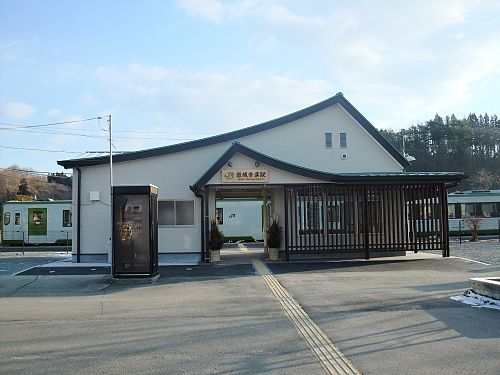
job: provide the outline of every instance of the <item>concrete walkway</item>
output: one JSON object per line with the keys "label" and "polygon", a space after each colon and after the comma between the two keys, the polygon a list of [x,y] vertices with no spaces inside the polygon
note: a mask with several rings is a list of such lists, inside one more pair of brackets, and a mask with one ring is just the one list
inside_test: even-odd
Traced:
{"label": "concrete walkway", "polygon": [[[182,266],[168,268],[157,283],[152,285],[111,285],[109,275],[73,276],[0,276],[0,372],[11,374],[45,374],[49,373],[98,374],[142,373],[147,374],[324,374],[325,370],[288,317],[262,277],[257,275],[245,255],[229,248],[220,265]],[[467,262],[460,259],[448,259],[420,254],[415,256],[365,261],[333,262],[267,263],[269,269],[286,291],[354,364],[363,374],[497,374],[500,367],[500,311],[471,308],[448,298],[466,291],[468,277],[489,276],[499,273],[500,268]],[[256,256],[263,258],[262,250],[254,249]]]}

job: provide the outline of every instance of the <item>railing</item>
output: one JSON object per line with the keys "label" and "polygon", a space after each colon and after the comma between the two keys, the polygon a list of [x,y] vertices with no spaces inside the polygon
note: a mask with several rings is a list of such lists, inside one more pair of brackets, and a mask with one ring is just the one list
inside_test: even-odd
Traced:
{"label": "railing", "polygon": [[387,185],[325,185],[291,186],[287,187],[286,234],[286,249],[289,254],[318,253],[346,253],[353,252],[364,253],[368,259],[370,252],[436,250],[443,250],[443,255],[448,257],[448,228],[444,208],[446,208],[446,192],[443,186],[436,184],[411,185],[403,184]]}

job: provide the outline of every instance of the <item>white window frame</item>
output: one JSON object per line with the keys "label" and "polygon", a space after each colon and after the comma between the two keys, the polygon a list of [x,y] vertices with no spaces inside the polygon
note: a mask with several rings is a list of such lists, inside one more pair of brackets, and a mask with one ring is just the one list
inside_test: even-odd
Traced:
{"label": "white window frame", "polygon": [[[332,149],[333,147],[333,133],[329,132],[325,132],[324,135],[324,147],[327,149]],[[328,140],[329,142],[329,143],[327,142]]]}
{"label": "white window frame", "polygon": [[[347,133],[346,132],[342,132],[340,133],[339,134],[339,147],[342,149],[347,149],[348,147],[347,137]],[[344,135],[345,145],[342,145],[342,135]]]}

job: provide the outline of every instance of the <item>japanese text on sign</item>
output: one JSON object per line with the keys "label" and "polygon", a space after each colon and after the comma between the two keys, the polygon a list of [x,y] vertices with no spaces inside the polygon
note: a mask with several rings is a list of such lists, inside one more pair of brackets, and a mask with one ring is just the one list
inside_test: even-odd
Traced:
{"label": "japanese text on sign", "polygon": [[223,169],[221,172],[221,181],[224,183],[253,183],[257,182],[262,183],[262,182],[267,183],[269,176],[269,170],[253,169]]}

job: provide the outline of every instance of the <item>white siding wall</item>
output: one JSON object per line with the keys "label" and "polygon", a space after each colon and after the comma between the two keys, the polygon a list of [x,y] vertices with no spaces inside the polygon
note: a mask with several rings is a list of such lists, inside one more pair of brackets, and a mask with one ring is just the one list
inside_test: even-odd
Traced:
{"label": "white siding wall", "polygon": [[[286,125],[240,139],[242,144],[273,157],[295,164],[310,168],[332,173],[349,172],[399,172],[403,170],[402,166],[365,131],[341,106],[337,104],[314,114]],[[347,133],[347,149],[339,149],[339,133]],[[333,144],[331,149],[325,148],[324,134],[328,132],[332,133]],[[347,160],[341,160],[339,155],[345,151],[348,155]]]}
{"label": "white siding wall", "polygon": [[[242,144],[270,156],[295,164],[313,169],[329,172],[368,172],[381,171],[388,172],[401,171],[402,167],[338,104],[315,114],[280,127],[239,139]],[[159,200],[170,199],[182,199],[195,200],[195,218],[193,227],[173,228],[159,228],[159,253],[199,252],[201,248],[200,221],[200,201],[188,187],[196,182],[231,145],[231,141],[215,145],[169,155],[121,163],[114,163],[114,185],[142,185],[155,184],[159,190]],[[110,213],[109,165],[101,165],[89,167],[82,167],[81,204],[81,254],[106,254],[105,246],[110,236]],[[317,181],[270,168],[271,183],[300,183]],[[273,205],[280,218],[284,217],[283,194],[279,189],[274,192]],[[234,155],[234,168],[254,167],[254,161],[242,155]],[[325,149],[324,133],[333,132],[333,149]],[[348,149],[339,149],[339,136],[340,132],[347,133]],[[76,255],[76,233],[77,209],[73,207],[74,219],[73,254]],[[100,201],[90,201],[90,191],[99,191]],[[73,201],[75,206],[77,199],[77,177],[73,183]],[[220,174],[216,174],[209,183],[220,184]],[[210,202],[210,216],[214,215],[215,202]],[[347,152],[348,160],[340,160],[340,152]],[[263,165],[259,168],[269,168]]]}
{"label": "white siding wall", "polygon": [[[223,169],[241,169],[264,170],[269,170],[269,184],[283,184],[306,183],[324,183],[325,181],[318,180],[297,175],[268,166],[262,163],[256,169],[254,160],[244,155],[239,154],[235,154],[230,160],[232,164],[232,167],[224,166]],[[221,184],[221,174],[220,171],[209,180],[208,185]],[[230,186],[232,184],[225,183],[224,185]]]}

